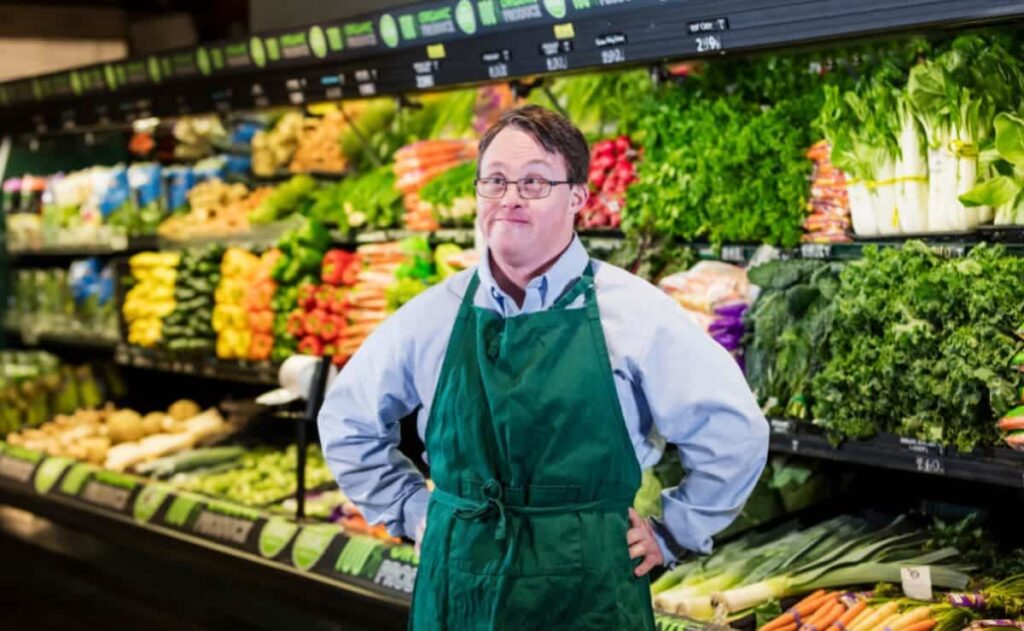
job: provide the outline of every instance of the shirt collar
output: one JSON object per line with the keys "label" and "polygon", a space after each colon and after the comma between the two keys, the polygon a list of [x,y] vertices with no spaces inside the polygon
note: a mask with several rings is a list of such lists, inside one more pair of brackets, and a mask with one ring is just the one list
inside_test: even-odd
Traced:
{"label": "shirt collar", "polygon": [[[539,295],[539,308],[545,309],[562,295],[569,285],[582,275],[589,261],[589,256],[578,235],[574,235],[571,243],[550,268],[543,274],[530,280],[526,288],[528,295],[523,304],[524,311],[529,311],[528,306],[531,302],[529,294],[536,291]],[[478,267],[478,272],[480,283],[493,305],[503,314],[509,315],[516,310],[515,302],[497,286],[492,273],[489,248],[485,248],[485,252]]]}

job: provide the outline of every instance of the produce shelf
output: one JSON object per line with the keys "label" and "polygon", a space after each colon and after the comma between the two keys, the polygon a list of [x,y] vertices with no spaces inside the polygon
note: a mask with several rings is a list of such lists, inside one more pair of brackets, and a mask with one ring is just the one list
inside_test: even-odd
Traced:
{"label": "produce shelf", "polygon": [[[257,579],[291,594],[343,602],[348,613],[354,607],[378,629],[401,629],[405,626],[417,569],[411,546],[388,544],[358,535],[350,536],[337,526],[323,523],[298,523],[238,505],[193,494],[176,492],[164,485],[133,476],[118,474],[66,458],[50,457],[0,442],[0,502],[73,527],[76,532],[87,532],[123,546],[140,546],[157,549],[181,563],[206,572],[230,576],[232,581]],[[658,631],[702,630],[706,625],[677,616],[656,613]],[[4,519],[0,519],[0,531],[5,527]]]}
{"label": "produce shelf", "polygon": [[[320,606],[333,609],[340,604],[350,612],[346,620],[361,618],[368,628],[403,629],[416,571],[411,546],[386,544],[366,537],[350,536],[337,526],[324,523],[300,524],[230,503],[172,491],[168,487],[131,476],[117,474],[64,458],[50,457],[0,443],[0,503],[20,508],[125,546],[141,546],[158,551],[202,572],[230,576],[231,581],[261,581],[298,597],[320,599]],[[336,604],[323,605],[328,599]]]}
{"label": "produce shelf", "polygon": [[813,428],[805,428],[791,420],[771,420],[770,448],[773,452],[886,469],[910,472],[1020,489],[1024,489],[1024,453],[1001,447],[965,454],[933,444],[884,433],[869,440],[845,442],[834,447],[823,434]]}
{"label": "produce shelf", "polygon": [[68,244],[56,245],[35,249],[9,249],[7,253],[14,265],[39,262],[46,263],[56,259],[91,257],[107,257],[133,253],[157,247],[157,238],[153,235],[138,237],[126,238],[108,243],[82,244]]}
{"label": "produce shelf", "polygon": [[114,354],[115,362],[124,366],[168,372],[220,380],[270,386],[276,386],[278,382],[277,374],[279,366],[271,362],[257,362],[220,360],[209,355],[187,356],[172,356],[160,351],[123,344],[117,344]]}
{"label": "produce shelf", "polygon": [[37,335],[25,335],[20,329],[5,327],[4,333],[8,339],[16,339],[26,346],[57,349],[64,348],[76,348],[107,352],[112,352],[118,343],[117,338],[108,338],[73,332],[62,333],[52,332],[41,333]]}
{"label": "produce shelf", "polygon": [[0,124],[11,133],[43,134],[117,125],[152,116],[170,116],[407,93],[576,70],[660,63],[666,60],[698,58],[912,30],[1005,22],[1024,15],[1024,0],[926,0],[815,2],[804,0],[664,2],[660,0],[628,0],[620,2],[533,0],[506,7],[493,0],[442,0],[281,31],[35,77],[0,84]]}

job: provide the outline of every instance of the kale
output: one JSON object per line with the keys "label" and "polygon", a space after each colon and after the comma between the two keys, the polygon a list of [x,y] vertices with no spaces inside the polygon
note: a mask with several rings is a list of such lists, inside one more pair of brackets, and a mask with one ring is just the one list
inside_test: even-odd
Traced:
{"label": "kale", "polygon": [[900,249],[865,249],[865,259],[849,265],[841,272],[830,328],[828,362],[813,381],[814,412],[835,439],[870,437],[881,430],[952,446],[964,451],[999,442],[994,420],[1013,405],[1022,377],[1008,366],[1017,345],[1013,328],[1024,316],[1024,259],[1005,255],[999,246],[980,245],[961,259],[944,259],[920,242],[910,242]]}

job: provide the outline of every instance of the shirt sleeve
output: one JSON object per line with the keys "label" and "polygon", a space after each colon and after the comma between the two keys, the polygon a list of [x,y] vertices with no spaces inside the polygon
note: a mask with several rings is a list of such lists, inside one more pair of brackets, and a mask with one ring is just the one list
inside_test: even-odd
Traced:
{"label": "shirt sleeve", "polygon": [[636,367],[643,396],[658,432],[677,447],[686,475],[680,486],[663,491],[663,518],[652,523],[666,563],[672,563],[686,552],[711,553],[713,535],[727,527],[737,516],[764,469],[768,450],[768,425],[735,359],[673,303],[655,311],[659,314],[644,343]]}
{"label": "shirt sleeve", "polygon": [[319,432],[326,460],[343,492],[356,505],[370,524],[384,524],[392,535],[415,538],[417,525],[425,518],[429,492],[424,478],[412,462],[399,451],[400,431],[399,422],[421,404],[413,379],[413,353],[400,337],[399,317],[393,316],[374,331],[345,366],[330,388],[318,417]]}

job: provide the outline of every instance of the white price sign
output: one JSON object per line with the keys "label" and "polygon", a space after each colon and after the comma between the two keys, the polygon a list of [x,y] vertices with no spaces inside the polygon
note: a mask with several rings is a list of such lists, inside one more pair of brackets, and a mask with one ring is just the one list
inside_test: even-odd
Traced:
{"label": "white price sign", "polygon": [[927,601],[931,601],[933,597],[932,589],[932,585],[929,566],[901,567],[901,580],[904,593],[907,597],[918,600]]}

